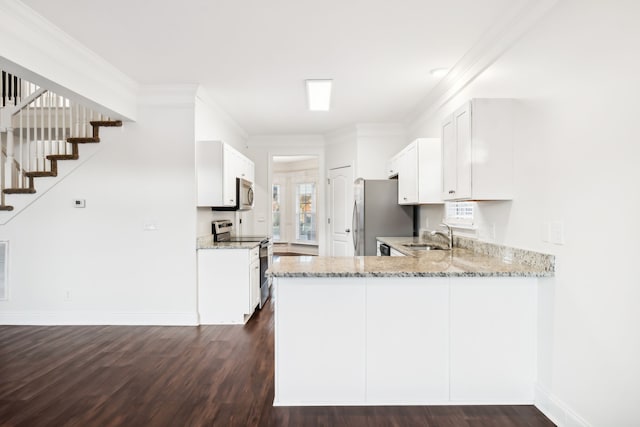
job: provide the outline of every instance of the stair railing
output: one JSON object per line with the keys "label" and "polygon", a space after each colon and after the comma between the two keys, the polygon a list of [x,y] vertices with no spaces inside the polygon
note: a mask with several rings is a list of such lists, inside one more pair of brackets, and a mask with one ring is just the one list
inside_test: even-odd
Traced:
{"label": "stair railing", "polygon": [[66,139],[76,137],[85,138],[90,136],[94,130],[89,122],[107,120],[108,118],[65,97],[39,87],[2,70],[2,103],[0,107],[0,129],[4,134],[2,139],[0,169],[0,206],[5,205],[4,189],[24,189],[33,188],[32,178],[26,176],[27,172],[51,172],[51,162],[46,156],[53,155],[77,155],[77,150]]}

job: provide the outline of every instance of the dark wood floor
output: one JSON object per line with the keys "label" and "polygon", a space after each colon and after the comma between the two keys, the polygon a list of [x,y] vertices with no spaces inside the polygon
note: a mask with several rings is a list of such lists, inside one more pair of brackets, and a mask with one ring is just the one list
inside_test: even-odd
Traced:
{"label": "dark wood floor", "polygon": [[164,327],[20,327],[0,326],[0,426],[244,426],[445,426],[449,427],[510,426],[554,426],[533,406],[347,407],[320,407],[298,408],[273,407],[273,312],[270,304],[244,326]]}

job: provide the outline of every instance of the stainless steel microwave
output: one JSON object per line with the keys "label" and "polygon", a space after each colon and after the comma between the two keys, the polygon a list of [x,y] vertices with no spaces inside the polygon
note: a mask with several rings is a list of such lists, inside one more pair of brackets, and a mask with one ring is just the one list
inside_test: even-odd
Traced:
{"label": "stainless steel microwave", "polygon": [[235,206],[215,206],[211,208],[214,211],[244,211],[253,209],[254,205],[254,191],[252,182],[241,178],[236,178],[236,189]]}
{"label": "stainless steel microwave", "polygon": [[236,188],[237,194],[236,196],[237,210],[249,210],[253,209],[254,203],[254,191],[252,182],[241,178],[237,178]]}

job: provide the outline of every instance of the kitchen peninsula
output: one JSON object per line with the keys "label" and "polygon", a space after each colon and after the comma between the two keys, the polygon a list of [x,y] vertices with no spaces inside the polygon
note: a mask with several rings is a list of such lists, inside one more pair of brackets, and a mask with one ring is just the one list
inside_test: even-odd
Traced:
{"label": "kitchen peninsula", "polygon": [[[391,405],[460,404],[531,404],[534,399],[534,386],[537,369],[537,295],[539,282],[553,276],[554,260],[552,256],[494,245],[475,243],[459,237],[453,250],[407,252],[405,257],[283,257],[268,270],[275,284],[275,405]],[[403,239],[378,238],[401,250]]]}

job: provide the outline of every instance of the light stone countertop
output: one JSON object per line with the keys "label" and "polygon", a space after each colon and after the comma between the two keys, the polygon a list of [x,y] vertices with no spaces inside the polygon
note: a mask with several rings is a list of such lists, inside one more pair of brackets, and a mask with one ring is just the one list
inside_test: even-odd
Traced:
{"label": "light stone countertop", "polygon": [[[385,237],[377,239],[408,255],[391,257],[372,256],[356,257],[288,256],[278,257],[266,273],[272,277],[451,277],[550,277],[554,275],[554,260],[552,256],[516,249],[507,252],[505,256],[494,256],[471,249],[455,247],[451,250],[409,250],[402,247],[402,243],[412,242],[417,243],[429,243],[415,238],[390,238]],[[513,261],[527,257],[531,253],[532,263]],[[537,255],[542,258],[543,262],[538,261]],[[482,243],[483,248],[488,244]]]}
{"label": "light stone countertop", "polygon": [[261,245],[259,241],[245,242],[213,242],[213,235],[208,235],[206,236],[202,236],[197,239],[197,250],[206,249],[252,249]]}

